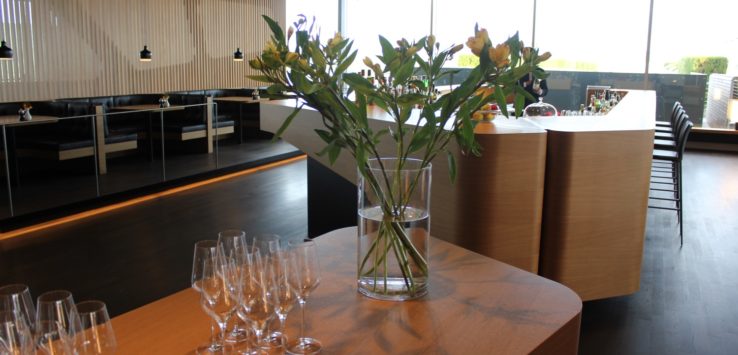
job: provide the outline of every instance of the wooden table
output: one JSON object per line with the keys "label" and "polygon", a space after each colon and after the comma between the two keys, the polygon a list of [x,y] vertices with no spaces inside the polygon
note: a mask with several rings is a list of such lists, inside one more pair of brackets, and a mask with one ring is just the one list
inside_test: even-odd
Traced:
{"label": "wooden table", "polygon": [[[317,238],[322,274],[321,283],[307,303],[306,335],[319,339],[323,345],[325,354],[523,354],[530,353],[573,354],[577,352],[582,302],[576,294],[562,285],[437,239],[431,241],[431,282],[428,295],[418,300],[402,302],[379,301],[364,297],[355,290],[356,227],[335,230]],[[119,316],[113,319],[120,354],[189,354],[196,346],[207,341],[209,334],[209,321],[200,307],[196,292],[188,289]],[[288,337],[298,335],[299,313],[296,306],[288,318]]]}
{"label": "wooden table", "polygon": [[264,101],[269,101],[269,99],[254,99],[249,96],[225,96],[212,99],[217,102],[232,103],[237,103],[239,107],[239,143],[243,143],[243,124],[242,109],[243,105],[254,104],[258,104]]}

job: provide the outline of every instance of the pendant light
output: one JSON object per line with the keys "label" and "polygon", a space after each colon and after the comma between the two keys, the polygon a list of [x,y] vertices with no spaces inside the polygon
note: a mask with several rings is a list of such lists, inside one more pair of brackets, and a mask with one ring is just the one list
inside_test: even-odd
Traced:
{"label": "pendant light", "polygon": [[147,45],[144,45],[144,47],[142,51],[140,51],[140,61],[143,62],[150,62],[152,59],[152,53],[149,49],[148,51]]}
{"label": "pendant light", "polygon": [[2,40],[0,46],[0,60],[10,60],[12,59],[14,54],[12,49],[6,45],[6,41]]}
{"label": "pendant light", "polygon": [[242,52],[241,53],[240,48],[237,48],[236,52],[234,52],[233,57],[233,61],[240,62],[241,62],[244,60],[244,56]]}

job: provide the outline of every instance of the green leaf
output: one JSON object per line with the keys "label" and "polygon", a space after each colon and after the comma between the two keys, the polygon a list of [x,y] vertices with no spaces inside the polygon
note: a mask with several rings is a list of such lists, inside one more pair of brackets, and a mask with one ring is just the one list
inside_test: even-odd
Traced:
{"label": "green leaf", "polygon": [[279,94],[288,89],[282,84],[277,83],[272,85],[267,88],[267,93],[270,94]]}
{"label": "green leaf", "polygon": [[267,23],[271,30],[275,38],[278,42],[278,43],[283,44],[285,43],[285,36],[283,31],[277,22],[276,22],[268,16],[266,15],[262,15],[262,16]]}
{"label": "green leaf", "polygon": [[315,129],[315,131],[318,135],[324,142],[329,143],[333,140],[331,133],[327,131],[319,129]]}
{"label": "green leaf", "polygon": [[272,79],[265,75],[247,75],[247,78],[251,79],[256,81],[269,83],[273,83]]}
{"label": "green leaf", "polygon": [[340,146],[334,144],[330,144],[329,147],[328,151],[330,164],[333,165],[339,156],[341,152],[341,150]]}
{"label": "green leaf", "polygon": [[352,64],[356,57],[358,51],[354,51],[347,59],[341,62],[340,63],[337,67],[334,73],[335,76],[340,77],[341,74]]}
{"label": "green leaf", "polygon": [[[515,117],[517,118],[522,116],[522,111],[524,107],[525,100],[525,96],[523,95],[518,94],[515,98]],[[523,91],[525,90],[520,90]]]}
{"label": "green leaf", "polygon": [[295,108],[291,114],[287,117],[273,137],[272,141],[276,141],[280,138],[283,133],[291,123],[292,121],[300,111],[304,105],[305,104],[301,104],[301,105]]}
{"label": "green leaf", "polygon": [[380,35],[379,38],[380,43],[382,50],[382,58],[381,58],[383,63],[388,64],[395,58],[396,54],[395,50],[391,43],[384,37]]}
{"label": "green leaf", "polygon": [[495,85],[494,92],[495,98],[500,109],[503,115],[507,117],[509,116],[507,109],[507,105],[506,100],[504,93],[502,89],[499,85]]}
{"label": "green leaf", "polygon": [[452,184],[454,183],[456,178],[457,172],[455,158],[453,154],[450,150],[446,150],[447,156],[447,158],[449,170],[450,179]]}
{"label": "green leaf", "polygon": [[348,84],[351,88],[355,90],[357,93],[370,94],[374,92],[374,88],[368,80],[364,78],[360,75],[355,73],[348,73],[343,76],[344,82]]}
{"label": "green leaf", "polygon": [[394,75],[395,75],[393,83],[394,86],[401,85],[413,74],[415,61],[413,60],[408,60],[407,62],[403,63]]}

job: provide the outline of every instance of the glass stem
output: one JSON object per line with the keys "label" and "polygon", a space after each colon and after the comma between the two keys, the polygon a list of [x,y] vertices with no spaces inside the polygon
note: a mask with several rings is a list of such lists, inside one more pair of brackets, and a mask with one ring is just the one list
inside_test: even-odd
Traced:
{"label": "glass stem", "polygon": [[305,322],[305,305],[306,301],[303,299],[299,299],[298,301],[300,305],[301,311],[301,317],[300,338],[300,343],[303,343],[305,338],[304,334]]}

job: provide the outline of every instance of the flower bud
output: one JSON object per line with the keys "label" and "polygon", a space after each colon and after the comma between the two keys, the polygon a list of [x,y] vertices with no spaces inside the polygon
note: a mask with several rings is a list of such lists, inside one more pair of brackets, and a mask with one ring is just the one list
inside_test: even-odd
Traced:
{"label": "flower bud", "polygon": [[250,67],[257,70],[261,70],[263,67],[261,60],[257,58],[255,58],[248,61]]}
{"label": "flower bud", "polygon": [[287,39],[289,40],[294,33],[295,29],[293,27],[289,27],[288,32]]}
{"label": "flower bud", "polygon": [[454,54],[458,52],[463,49],[463,44],[460,44],[455,46],[450,50],[451,55],[452,54]]}
{"label": "flower bud", "polygon": [[299,58],[299,55],[297,53],[293,52],[288,52],[285,59],[285,63],[290,64],[292,63]]}
{"label": "flower bud", "polygon": [[363,62],[366,66],[371,68],[373,66],[373,62],[372,61],[369,57],[365,57],[363,60]]}
{"label": "flower bud", "polygon": [[434,35],[429,35],[427,39],[428,48],[432,48],[435,44],[436,39]]}
{"label": "flower bud", "polygon": [[539,56],[538,61],[541,62],[548,60],[552,55],[550,52],[546,52]]}

